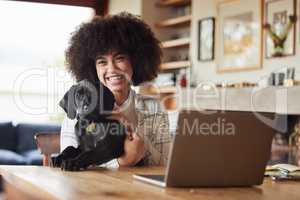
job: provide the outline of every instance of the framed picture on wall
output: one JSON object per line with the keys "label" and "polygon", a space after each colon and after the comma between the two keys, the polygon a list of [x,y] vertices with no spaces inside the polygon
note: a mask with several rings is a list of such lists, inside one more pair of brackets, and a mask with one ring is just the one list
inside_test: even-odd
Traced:
{"label": "framed picture on wall", "polygon": [[215,25],[215,18],[213,17],[210,17],[206,18],[199,20],[198,25],[198,60],[201,61],[210,61],[214,59],[214,49]]}
{"label": "framed picture on wall", "polygon": [[218,18],[217,41],[219,45],[217,49],[217,73],[242,71],[249,70],[260,69],[262,65],[262,26],[261,28],[262,20],[262,0],[224,0],[217,3]]}
{"label": "framed picture on wall", "polygon": [[292,17],[296,15],[296,0],[265,0],[265,15],[264,19],[265,33],[265,58],[288,56],[295,54],[295,39],[296,31],[294,19]]}

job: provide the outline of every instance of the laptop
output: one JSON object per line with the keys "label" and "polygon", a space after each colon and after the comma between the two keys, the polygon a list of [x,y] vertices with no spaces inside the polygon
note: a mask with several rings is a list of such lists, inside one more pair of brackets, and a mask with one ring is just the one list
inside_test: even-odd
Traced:
{"label": "laptop", "polygon": [[224,187],[247,186],[259,185],[263,183],[265,168],[267,163],[270,158],[270,154],[272,139],[275,132],[274,126],[267,125],[265,122],[268,120],[276,124],[275,114],[269,113],[257,113],[241,111],[206,111],[182,110],[179,114],[178,125],[176,133],[173,138],[169,154],[169,158],[166,169],[166,174],[137,174],[133,175],[134,179],[159,186],[164,187]]}

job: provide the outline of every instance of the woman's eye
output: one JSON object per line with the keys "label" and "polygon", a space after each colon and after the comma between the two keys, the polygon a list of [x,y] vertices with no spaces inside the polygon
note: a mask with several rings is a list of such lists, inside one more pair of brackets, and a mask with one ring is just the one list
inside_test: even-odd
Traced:
{"label": "woman's eye", "polygon": [[106,61],[104,60],[98,60],[96,64],[99,65],[105,65],[106,63]]}
{"label": "woman's eye", "polygon": [[121,56],[117,56],[116,59],[118,61],[124,61],[125,60],[125,56],[119,55]]}

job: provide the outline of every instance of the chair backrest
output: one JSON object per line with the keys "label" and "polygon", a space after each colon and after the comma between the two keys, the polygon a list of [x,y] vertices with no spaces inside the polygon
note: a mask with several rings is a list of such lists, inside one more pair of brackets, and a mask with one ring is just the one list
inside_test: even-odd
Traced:
{"label": "chair backrest", "polygon": [[59,132],[47,133],[43,132],[45,133],[37,133],[35,136],[35,137],[37,144],[38,149],[40,150],[42,154],[50,155],[55,153],[59,153],[60,151],[60,134]]}
{"label": "chair backrest", "polygon": [[50,157],[53,154],[59,153],[60,151],[60,133],[58,132],[40,132],[42,133],[37,133],[35,134],[35,138],[37,145],[38,148],[43,156],[43,164],[44,166],[48,166],[49,165]]}

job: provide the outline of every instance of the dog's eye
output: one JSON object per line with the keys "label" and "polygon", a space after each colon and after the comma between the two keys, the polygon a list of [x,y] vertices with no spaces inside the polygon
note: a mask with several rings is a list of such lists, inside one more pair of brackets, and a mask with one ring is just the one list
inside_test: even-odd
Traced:
{"label": "dog's eye", "polygon": [[84,105],[83,109],[84,111],[88,111],[88,106],[86,105]]}

